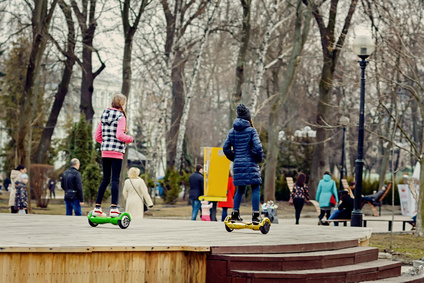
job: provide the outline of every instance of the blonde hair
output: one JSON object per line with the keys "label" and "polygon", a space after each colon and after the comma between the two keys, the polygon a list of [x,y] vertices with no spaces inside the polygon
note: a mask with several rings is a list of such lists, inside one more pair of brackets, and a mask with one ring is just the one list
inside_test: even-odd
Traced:
{"label": "blonde hair", "polygon": [[132,179],[137,178],[140,174],[140,169],[139,169],[135,167],[131,167],[128,171],[128,177]]}
{"label": "blonde hair", "polygon": [[[123,94],[117,93],[119,94],[115,94],[113,98],[112,97],[111,107],[119,110],[123,113],[125,118],[127,117],[126,114],[125,110],[123,109],[123,105],[125,105],[127,101],[127,99]],[[125,132],[127,132],[127,128],[125,124]]]}

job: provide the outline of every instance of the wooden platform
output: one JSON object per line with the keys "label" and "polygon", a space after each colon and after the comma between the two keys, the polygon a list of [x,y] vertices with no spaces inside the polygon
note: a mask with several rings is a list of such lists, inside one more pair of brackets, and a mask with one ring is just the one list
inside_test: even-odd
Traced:
{"label": "wooden platform", "polygon": [[129,228],[124,230],[112,225],[100,225],[95,228],[89,226],[86,217],[0,214],[0,282],[180,282],[206,282],[207,266],[207,257],[213,254],[242,251],[245,253],[274,253],[314,251],[342,248],[346,246],[367,245],[371,232],[371,228],[343,227],[329,227],[301,225],[273,225],[269,234],[264,235],[257,231],[245,230],[226,232],[222,222],[181,221],[146,219],[132,222]]}

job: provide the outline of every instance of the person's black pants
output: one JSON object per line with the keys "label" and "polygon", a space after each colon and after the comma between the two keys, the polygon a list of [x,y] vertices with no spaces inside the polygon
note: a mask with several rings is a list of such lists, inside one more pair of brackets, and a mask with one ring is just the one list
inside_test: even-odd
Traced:
{"label": "person's black pants", "polygon": [[119,190],[119,183],[122,164],[122,159],[108,158],[102,158],[103,172],[103,179],[98,191],[97,199],[96,200],[96,204],[101,204],[103,199],[104,194],[108,185],[109,185],[112,176],[112,183],[111,187],[112,199],[111,204],[118,204]]}
{"label": "person's black pants", "polygon": [[321,221],[323,219],[324,215],[326,215],[326,219],[328,220],[330,216],[331,212],[330,208],[329,210],[325,210],[321,209],[320,211],[319,220]]}
{"label": "person's black pants", "polygon": [[299,221],[300,215],[304,205],[304,199],[302,198],[293,198],[293,203],[295,210],[295,214],[296,224],[299,224]]}

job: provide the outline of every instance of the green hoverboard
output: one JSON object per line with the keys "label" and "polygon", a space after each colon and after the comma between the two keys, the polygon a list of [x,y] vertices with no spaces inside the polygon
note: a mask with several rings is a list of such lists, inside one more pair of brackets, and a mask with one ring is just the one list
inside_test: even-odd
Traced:
{"label": "green hoverboard", "polygon": [[93,211],[90,211],[87,217],[88,217],[88,222],[90,226],[95,227],[99,225],[100,224],[110,223],[114,225],[118,225],[121,229],[125,229],[129,227],[131,221],[131,217],[128,213],[124,212],[122,213],[117,217],[104,217],[96,216],[92,215]]}

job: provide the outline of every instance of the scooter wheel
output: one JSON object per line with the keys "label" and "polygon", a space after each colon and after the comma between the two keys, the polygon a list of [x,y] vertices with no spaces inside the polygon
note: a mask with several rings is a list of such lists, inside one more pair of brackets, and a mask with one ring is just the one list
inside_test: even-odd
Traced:
{"label": "scooter wheel", "polygon": [[130,218],[126,215],[124,215],[121,220],[118,220],[118,224],[121,229],[125,229],[129,227],[130,223]]}
{"label": "scooter wheel", "polygon": [[231,232],[235,229],[231,228],[230,228],[225,224],[224,223],[226,231],[229,232]]}
{"label": "scooter wheel", "polygon": [[90,219],[88,219],[88,222],[90,226],[94,227],[98,226],[98,223],[93,223],[95,222],[90,221]]}
{"label": "scooter wheel", "polygon": [[262,234],[266,234],[268,233],[270,229],[270,225],[269,222],[265,222],[263,226],[260,227],[260,230]]}

